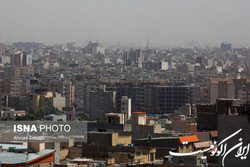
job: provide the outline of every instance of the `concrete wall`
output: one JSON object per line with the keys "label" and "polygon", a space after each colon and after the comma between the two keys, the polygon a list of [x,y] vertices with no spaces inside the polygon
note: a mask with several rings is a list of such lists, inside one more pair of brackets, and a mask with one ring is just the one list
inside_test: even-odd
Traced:
{"label": "concrete wall", "polygon": [[148,125],[133,125],[132,128],[132,135],[133,139],[143,138],[147,138],[149,135],[153,135],[154,133],[154,126]]}
{"label": "concrete wall", "polygon": [[89,133],[88,136],[88,142],[89,144],[102,145],[117,146],[119,144],[123,144],[124,146],[128,146],[129,143],[130,145],[132,141],[132,137],[130,136],[118,136],[120,135],[116,132],[112,132],[108,133],[104,132],[104,133],[99,132],[101,133]]}
{"label": "concrete wall", "polygon": [[172,130],[176,132],[178,132],[187,133],[188,131],[188,125],[194,121],[191,120],[180,120],[176,121],[172,121]]}
{"label": "concrete wall", "polygon": [[83,157],[83,148],[81,147],[70,147],[69,152],[69,156],[70,158]]}
{"label": "concrete wall", "polygon": [[124,144],[124,146],[129,146],[127,145],[132,143],[132,136],[119,136],[118,139],[117,143],[120,144]]}
{"label": "concrete wall", "polygon": [[210,87],[209,91],[210,89],[209,93],[210,99],[210,103],[215,103],[217,98],[218,98],[218,84],[216,83],[210,83]]}
{"label": "concrete wall", "polygon": [[62,108],[66,106],[65,99],[65,97],[62,97],[61,94],[56,94],[55,98],[54,96],[53,99],[53,106],[57,108],[61,111],[62,111]]}
{"label": "concrete wall", "polygon": [[115,163],[119,163],[117,164],[121,163],[125,163],[130,162],[130,158],[129,155],[131,154],[121,153],[109,153],[109,156],[115,159]]}
{"label": "concrete wall", "polygon": [[36,152],[39,152],[45,149],[45,143],[35,142],[28,142],[28,149],[32,149]]}
{"label": "concrete wall", "polygon": [[139,148],[135,150],[135,154],[134,161],[136,162],[140,162],[138,161],[143,162],[150,162],[151,160],[151,155],[152,157],[153,162],[155,159],[155,155],[156,149],[146,148]]}
{"label": "concrete wall", "polygon": [[69,156],[69,149],[63,149],[61,150],[60,151],[60,160],[64,160],[65,158]]}

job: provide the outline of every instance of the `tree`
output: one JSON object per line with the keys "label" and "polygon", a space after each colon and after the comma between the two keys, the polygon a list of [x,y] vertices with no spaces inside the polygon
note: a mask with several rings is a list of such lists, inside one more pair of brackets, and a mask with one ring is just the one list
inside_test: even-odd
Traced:
{"label": "tree", "polygon": [[81,121],[85,121],[89,120],[88,116],[83,113],[80,115],[79,121],[80,120]]}
{"label": "tree", "polygon": [[35,115],[31,113],[27,113],[25,116],[19,117],[21,116],[16,116],[16,120],[38,120],[38,119]]}

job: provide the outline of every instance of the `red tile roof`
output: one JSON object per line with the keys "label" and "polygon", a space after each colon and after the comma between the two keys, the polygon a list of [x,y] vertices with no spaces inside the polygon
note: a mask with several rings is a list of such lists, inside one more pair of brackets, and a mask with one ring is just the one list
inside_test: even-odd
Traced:
{"label": "red tile roof", "polygon": [[179,142],[182,143],[186,141],[190,143],[194,142],[198,142],[199,140],[197,136],[198,135],[194,135],[190,136],[187,136],[179,137]]}
{"label": "red tile roof", "polygon": [[146,114],[146,112],[134,112],[132,113],[141,114]]}

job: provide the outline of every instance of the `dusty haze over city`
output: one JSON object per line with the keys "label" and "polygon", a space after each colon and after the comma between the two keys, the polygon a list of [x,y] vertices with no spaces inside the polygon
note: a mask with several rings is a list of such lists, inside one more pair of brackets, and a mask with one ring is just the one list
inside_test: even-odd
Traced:
{"label": "dusty haze over city", "polygon": [[0,0],[0,26],[1,42],[10,43],[18,41],[28,41],[43,42],[46,44],[50,44],[72,42],[76,42],[79,44],[85,44],[89,41],[103,41],[109,44],[117,44],[146,47],[147,35],[148,35],[151,47],[165,47],[184,46],[186,41],[197,41],[199,46],[218,46],[223,40],[231,43],[236,47],[250,46],[250,17],[249,12],[250,0],[244,0],[239,1],[231,0],[166,0],[76,0],[72,1],[68,0],[43,0],[39,1],[29,0]]}

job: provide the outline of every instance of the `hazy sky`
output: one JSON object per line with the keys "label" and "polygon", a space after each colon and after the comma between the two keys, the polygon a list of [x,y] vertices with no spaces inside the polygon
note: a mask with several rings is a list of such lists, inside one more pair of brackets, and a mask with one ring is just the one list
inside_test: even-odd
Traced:
{"label": "hazy sky", "polygon": [[119,42],[123,44],[134,44],[146,46],[147,34],[148,34],[151,46],[172,46],[183,45],[185,41],[197,40],[200,44],[209,43],[212,45],[218,45],[223,41],[231,42],[235,46],[250,46],[250,0],[0,0],[0,32],[1,36],[0,40],[3,42],[30,41],[43,42],[47,44],[72,42],[74,41],[81,44],[85,44],[89,40],[93,41],[97,40],[115,44]]}

